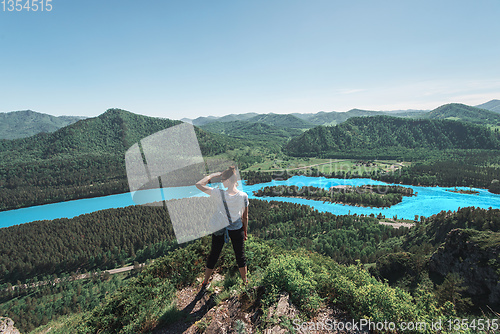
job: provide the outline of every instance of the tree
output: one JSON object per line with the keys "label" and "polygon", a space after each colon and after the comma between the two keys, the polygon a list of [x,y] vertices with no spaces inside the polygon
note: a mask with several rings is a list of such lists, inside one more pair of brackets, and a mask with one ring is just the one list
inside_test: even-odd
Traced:
{"label": "tree", "polygon": [[448,301],[452,302],[454,306],[456,311],[466,311],[468,307],[472,306],[471,299],[467,297],[463,297],[462,294],[468,287],[463,286],[463,280],[457,272],[453,272],[448,274],[445,278],[444,282],[436,288],[436,294],[440,302],[444,304]]}
{"label": "tree", "polygon": [[500,181],[496,179],[493,179],[488,189],[490,193],[500,194]]}

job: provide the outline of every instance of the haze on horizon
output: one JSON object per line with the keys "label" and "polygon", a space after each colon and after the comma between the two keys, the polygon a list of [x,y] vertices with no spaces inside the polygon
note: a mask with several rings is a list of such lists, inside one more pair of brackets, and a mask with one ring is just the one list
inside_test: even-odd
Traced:
{"label": "haze on horizon", "polygon": [[297,1],[208,2],[197,1],[173,3],[155,0],[144,3],[127,0],[64,2],[54,0],[52,12],[0,12],[0,60],[3,65],[0,71],[0,113],[28,109],[53,115],[97,116],[110,108],[120,108],[139,114],[176,119],[204,116],[221,116],[233,113],[315,113],[321,111],[347,111],[354,108],[370,110],[431,109],[452,102],[474,105],[500,98],[500,34],[500,2],[494,0],[468,1],[386,1],[382,3],[365,0],[350,2],[315,0],[307,2]]}

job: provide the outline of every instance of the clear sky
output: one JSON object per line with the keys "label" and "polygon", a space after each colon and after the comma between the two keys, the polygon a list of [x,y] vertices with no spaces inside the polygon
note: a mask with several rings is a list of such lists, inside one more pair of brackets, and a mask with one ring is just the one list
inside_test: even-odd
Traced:
{"label": "clear sky", "polygon": [[432,109],[446,103],[456,102],[474,105],[500,98],[500,0],[351,0],[301,0],[196,1],[64,0],[52,0],[52,12],[7,11],[0,2],[0,112],[29,109],[54,115],[99,115],[109,108],[120,108],[141,114],[175,119],[248,112],[269,113],[344,111],[354,108],[377,110],[408,109]]}

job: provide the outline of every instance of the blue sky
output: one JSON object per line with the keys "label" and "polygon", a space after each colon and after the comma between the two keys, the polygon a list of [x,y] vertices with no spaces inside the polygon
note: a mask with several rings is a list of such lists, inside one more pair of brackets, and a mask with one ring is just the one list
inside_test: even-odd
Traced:
{"label": "blue sky", "polygon": [[411,109],[432,109],[446,103],[457,102],[474,105],[500,98],[500,1],[496,0],[340,1],[271,1],[206,1],[52,0],[52,12],[12,12],[0,11],[0,112],[29,109],[54,115],[78,115],[95,116],[114,106],[140,114],[176,119],[249,112],[266,113],[312,113],[320,111],[346,111],[353,108],[376,110]]}

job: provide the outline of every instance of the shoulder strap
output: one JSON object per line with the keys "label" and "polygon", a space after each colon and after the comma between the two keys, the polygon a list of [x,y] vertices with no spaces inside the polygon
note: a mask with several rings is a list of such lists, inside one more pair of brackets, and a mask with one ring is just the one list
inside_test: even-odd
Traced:
{"label": "shoulder strap", "polygon": [[230,214],[227,203],[225,197],[224,192],[221,188],[220,190],[221,196],[223,201],[227,216],[229,224],[233,223],[232,222],[230,215]]}
{"label": "shoulder strap", "polygon": [[[230,214],[227,203],[225,199],[224,191],[221,189],[220,188],[221,195],[225,208],[229,224],[233,223],[232,222],[230,215]],[[225,228],[224,229],[224,242],[227,243],[229,242],[229,236],[227,227]]]}

